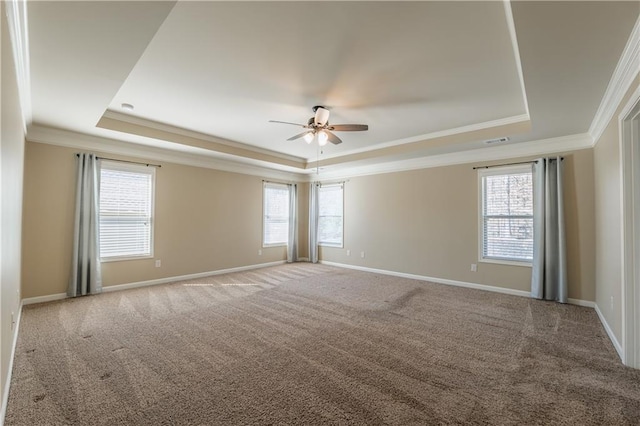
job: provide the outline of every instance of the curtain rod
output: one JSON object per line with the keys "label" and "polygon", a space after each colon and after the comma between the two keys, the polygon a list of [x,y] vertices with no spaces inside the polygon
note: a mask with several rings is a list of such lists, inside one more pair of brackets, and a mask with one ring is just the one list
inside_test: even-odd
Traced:
{"label": "curtain rod", "polygon": [[[149,167],[154,167],[161,168],[162,166],[158,164],[147,163],[131,161],[104,157],[96,157],[97,160],[105,160],[119,162],[134,164],[143,165]],[[76,156],[79,157],[80,153],[76,153]]]}
{"label": "curtain rod", "polygon": [[[481,166],[473,167],[473,170],[482,169],[484,169],[496,167],[509,166],[513,165],[530,164],[536,163],[539,161],[537,160],[531,160],[533,161],[528,161],[511,163],[494,165]],[[564,157],[560,157],[561,160],[564,160]]]}
{"label": "curtain rod", "polygon": [[318,182],[318,185],[322,187],[323,185],[325,186],[344,185],[350,180],[341,180],[343,181],[323,182]]}
{"label": "curtain rod", "polygon": [[262,179],[262,182],[265,183],[278,184],[283,185],[287,185],[296,184],[296,182],[287,182],[277,181],[273,181]]}

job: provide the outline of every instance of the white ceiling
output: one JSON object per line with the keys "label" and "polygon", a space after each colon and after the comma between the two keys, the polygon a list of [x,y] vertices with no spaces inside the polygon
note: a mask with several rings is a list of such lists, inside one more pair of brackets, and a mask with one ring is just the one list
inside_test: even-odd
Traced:
{"label": "white ceiling", "polygon": [[[640,11],[640,2],[514,2],[510,5],[495,1],[453,2],[69,2],[28,2],[29,40],[33,123],[145,145],[220,157],[282,169],[299,170],[318,158],[317,146],[285,139],[303,130],[290,125],[268,123],[268,119],[306,123],[313,105],[324,105],[331,110],[331,123],[369,124],[369,132],[339,132],[344,144],[326,147],[319,158],[345,166],[363,157],[372,163],[482,147],[481,137],[510,136],[513,143],[584,133],[588,129]],[[465,135],[452,142],[429,145],[421,141],[458,133]],[[124,102],[136,105],[133,113],[120,108]]]}

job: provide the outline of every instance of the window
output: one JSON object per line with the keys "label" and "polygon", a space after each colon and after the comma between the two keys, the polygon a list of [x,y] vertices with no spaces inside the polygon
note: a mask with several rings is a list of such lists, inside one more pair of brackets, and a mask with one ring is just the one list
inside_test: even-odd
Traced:
{"label": "window", "polygon": [[480,223],[481,235],[480,243],[481,261],[504,263],[530,264],[533,257],[533,191],[531,166],[527,166],[492,168],[479,170],[481,199]]}
{"label": "window", "polygon": [[264,183],[263,194],[263,246],[268,246],[287,245],[289,228],[289,189],[287,185],[270,183]]}
{"label": "window", "polygon": [[318,243],[322,245],[342,247],[343,243],[343,184],[335,185],[321,186],[319,189],[319,197],[318,238]]}
{"label": "window", "polygon": [[155,168],[119,163],[102,161],[100,169],[100,198],[99,202],[100,256],[102,260],[121,260],[129,258],[152,257],[153,211],[153,198],[155,175]]}

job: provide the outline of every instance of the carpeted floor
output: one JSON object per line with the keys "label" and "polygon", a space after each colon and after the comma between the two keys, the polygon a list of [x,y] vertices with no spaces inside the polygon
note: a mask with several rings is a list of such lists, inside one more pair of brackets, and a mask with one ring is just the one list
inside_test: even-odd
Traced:
{"label": "carpeted floor", "polygon": [[311,264],[295,264],[25,307],[23,311],[5,425],[72,425],[381,424],[523,424],[610,425],[640,424],[640,372],[622,366],[593,309],[549,303],[517,297]]}

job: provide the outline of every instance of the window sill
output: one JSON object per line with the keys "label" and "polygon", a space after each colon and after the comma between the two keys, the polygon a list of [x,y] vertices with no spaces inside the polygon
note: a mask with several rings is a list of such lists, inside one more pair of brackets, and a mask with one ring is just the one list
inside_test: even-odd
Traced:
{"label": "window sill", "polygon": [[272,244],[264,244],[263,243],[262,248],[266,248],[283,247],[287,247],[288,244],[286,243],[274,243]]}
{"label": "window sill", "polygon": [[344,246],[343,244],[325,243],[323,243],[319,242],[318,245],[322,247],[340,248],[343,248]]}
{"label": "window sill", "polygon": [[121,261],[138,260],[151,259],[155,257],[152,255],[142,255],[140,256],[128,256],[116,257],[100,258],[100,262],[103,263],[108,263]]}
{"label": "window sill", "polygon": [[479,262],[484,263],[486,263],[499,264],[513,266],[528,267],[532,267],[532,262],[522,261],[509,260],[499,259],[485,258],[479,259]]}

